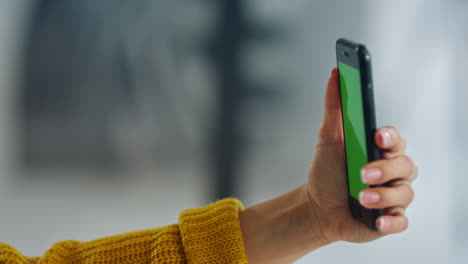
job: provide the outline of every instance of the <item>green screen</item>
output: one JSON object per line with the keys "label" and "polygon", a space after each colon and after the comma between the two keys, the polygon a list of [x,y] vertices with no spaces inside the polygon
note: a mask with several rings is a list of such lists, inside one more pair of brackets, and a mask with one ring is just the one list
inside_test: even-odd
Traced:
{"label": "green screen", "polygon": [[363,166],[368,163],[365,132],[364,116],[360,75],[360,70],[338,61],[342,105],[346,155],[347,170],[350,195],[359,201],[359,192],[369,186],[361,182],[360,171]]}

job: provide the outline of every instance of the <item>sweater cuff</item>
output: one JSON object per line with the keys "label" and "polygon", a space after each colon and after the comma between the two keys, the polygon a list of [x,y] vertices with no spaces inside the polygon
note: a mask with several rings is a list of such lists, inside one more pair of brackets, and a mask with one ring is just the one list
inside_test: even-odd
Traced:
{"label": "sweater cuff", "polygon": [[236,263],[248,263],[241,230],[239,216],[239,211],[243,210],[243,205],[238,199],[229,198],[217,202],[202,208],[185,210],[180,214],[179,221],[179,225],[187,263],[199,264],[204,263],[223,263],[227,264]]}

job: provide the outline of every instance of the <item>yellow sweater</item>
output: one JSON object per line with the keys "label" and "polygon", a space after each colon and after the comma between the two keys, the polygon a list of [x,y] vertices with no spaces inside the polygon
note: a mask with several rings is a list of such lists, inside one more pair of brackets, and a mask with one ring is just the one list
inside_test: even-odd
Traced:
{"label": "yellow sweater", "polygon": [[142,231],[133,232],[106,238],[99,239],[91,242],[69,241],[63,241],[56,244],[52,247],[41,257],[32,258],[24,256],[9,245],[0,243],[0,264],[79,264],[91,263],[108,264],[118,264],[129,263],[133,264],[154,263],[191,263],[195,264],[202,263],[248,263],[244,247],[238,214],[243,208],[241,203],[235,199],[225,199],[202,208],[185,210],[181,213],[178,224]]}

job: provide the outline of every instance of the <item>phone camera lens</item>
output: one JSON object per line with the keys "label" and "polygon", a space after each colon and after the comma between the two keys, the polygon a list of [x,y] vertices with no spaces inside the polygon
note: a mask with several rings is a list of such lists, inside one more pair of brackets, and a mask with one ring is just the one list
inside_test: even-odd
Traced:
{"label": "phone camera lens", "polygon": [[349,57],[349,53],[348,52],[344,52],[344,55],[347,57]]}

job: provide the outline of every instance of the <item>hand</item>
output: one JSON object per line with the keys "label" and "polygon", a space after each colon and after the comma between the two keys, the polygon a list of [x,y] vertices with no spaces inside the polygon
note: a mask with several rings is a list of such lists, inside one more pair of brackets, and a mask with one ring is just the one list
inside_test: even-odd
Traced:
{"label": "hand", "polygon": [[313,217],[320,226],[321,232],[331,242],[341,240],[353,242],[368,242],[379,238],[385,235],[404,231],[408,225],[408,220],[405,214],[405,210],[413,200],[414,192],[410,185],[417,175],[417,168],[411,158],[405,155],[405,140],[394,127],[384,127],[377,130],[375,136],[375,143],[381,150],[383,159],[372,162],[364,166],[362,178],[369,185],[385,184],[385,187],[368,188],[360,193],[360,202],[364,207],[375,209],[385,209],[386,214],[377,219],[378,233],[371,231],[351,216],[348,204],[348,191],[346,178],[344,144],[342,125],[341,108],[339,94],[338,71],[334,68],[328,82],[325,98],[325,115],[320,131],[315,156],[309,175],[309,180],[306,186],[309,196]]}
{"label": "hand", "polygon": [[[338,73],[336,67],[330,76],[325,97],[325,117],[320,132],[314,160],[310,169],[308,183],[274,199],[252,206],[239,213],[241,229],[247,256],[251,264],[264,263],[272,264],[290,263],[310,252],[338,240],[344,240],[354,242],[368,242],[388,234],[400,232],[407,228],[408,221],[405,215],[405,210],[412,200],[414,195],[410,184],[417,176],[417,168],[409,157],[405,155],[405,142],[396,129],[391,127],[379,128],[375,135],[375,142],[382,151],[382,159],[363,166],[366,172],[372,172],[371,168],[381,170],[381,177],[371,177],[366,173],[366,183],[373,185],[385,184],[385,187],[379,187],[363,190],[361,194],[363,205],[368,208],[380,208],[386,210],[386,214],[377,219],[378,233],[371,231],[351,216],[348,204],[348,192],[345,167],[344,142],[342,130],[341,107],[339,97]],[[380,197],[379,201],[369,202],[369,197]]]}

